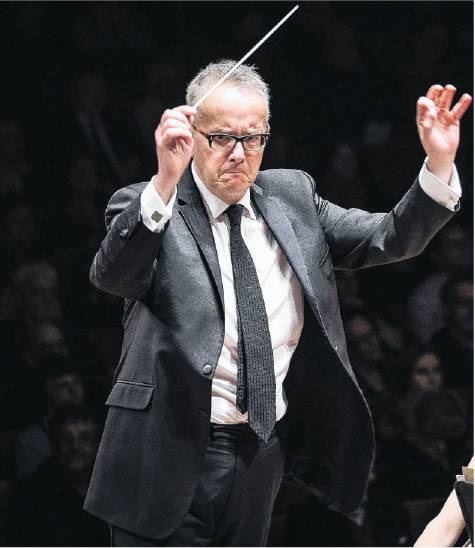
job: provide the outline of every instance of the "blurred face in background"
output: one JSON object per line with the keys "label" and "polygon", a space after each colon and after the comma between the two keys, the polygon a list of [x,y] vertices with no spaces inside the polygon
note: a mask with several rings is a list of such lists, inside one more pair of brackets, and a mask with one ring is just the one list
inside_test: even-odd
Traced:
{"label": "blurred face in background", "polygon": [[436,237],[433,244],[434,250],[431,254],[432,259],[440,268],[454,273],[461,272],[471,267],[473,260],[473,246],[468,232],[463,228],[455,224],[448,224]]}
{"label": "blurred face in background", "polygon": [[348,320],[345,325],[349,351],[352,358],[362,362],[373,362],[379,360],[383,357],[383,353],[380,340],[374,325],[369,319],[362,315],[356,315]]}
{"label": "blurred face in background", "polygon": [[99,434],[96,425],[91,421],[86,421],[79,418],[68,420],[61,424],[58,430],[55,442],[57,460],[64,470],[72,474],[77,474],[88,473],[92,470],[94,463],[99,441]]}
{"label": "blurred face in background", "polygon": [[461,280],[453,285],[449,292],[447,301],[445,304],[446,316],[448,324],[459,331],[466,333],[473,333],[473,282]]}
{"label": "blurred face in background", "polygon": [[31,204],[26,202],[21,202],[14,205],[5,212],[5,216],[3,220],[6,237],[12,246],[25,246],[29,244],[33,238],[34,224],[34,213]]}
{"label": "blurred face in background", "polygon": [[29,344],[29,348],[32,354],[34,360],[40,359],[50,354],[54,354],[67,355],[68,352],[66,346],[64,335],[60,328],[53,323],[40,321],[42,322],[32,324],[28,326]]}
{"label": "blurred face in background", "polygon": [[65,404],[72,404],[80,406],[84,403],[84,390],[82,381],[78,373],[70,372],[58,376],[52,377],[46,380],[46,391],[49,405],[53,408],[57,408]]}
{"label": "blurred face in background", "polygon": [[58,279],[56,270],[50,264],[43,261],[32,261],[21,266],[14,272],[14,284],[18,294],[23,314],[28,318],[36,322],[41,321],[55,322],[61,319],[61,304],[60,300]]}
{"label": "blurred face in background", "polygon": [[411,385],[416,388],[424,392],[437,392],[441,389],[443,381],[442,371],[440,361],[437,355],[432,353],[425,353],[418,357],[414,363],[411,375]]}

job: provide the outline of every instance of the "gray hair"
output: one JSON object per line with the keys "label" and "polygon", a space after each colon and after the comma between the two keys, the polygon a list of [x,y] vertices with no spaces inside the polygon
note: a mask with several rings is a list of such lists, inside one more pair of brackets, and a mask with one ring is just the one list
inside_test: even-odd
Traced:
{"label": "gray hair", "polygon": [[[235,65],[236,61],[227,59],[223,59],[209,64],[198,72],[188,85],[186,91],[186,103],[191,106],[201,97]],[[222,84],[233,84],[260,93],[265,101],[267,113],[267,122],[270,117],[270,94],[269,87],[259,74],[254,65],[249,65],[241,64]]]}

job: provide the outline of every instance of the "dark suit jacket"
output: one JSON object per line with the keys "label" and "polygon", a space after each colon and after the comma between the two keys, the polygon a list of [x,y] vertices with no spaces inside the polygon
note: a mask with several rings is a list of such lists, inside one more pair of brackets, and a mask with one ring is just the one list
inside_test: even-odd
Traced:
{"label": "dark suit jacket", "polygon": [[[107,401],[109,412],[85,506],[87,510],[115,525],[148,538],[164,538],[178,526],[191,503],[209,433],[212,378],[223,343],[224,331],[223,292],[217,255],[208,218],[188,168],[181,179],[172,218],[162,234],[151,233],[140,221],[140,195],[146,183],[133,185],[115,192],[106,209],[107,234],[91,266],[91,282],[101,289],[125,298],[123,348],[112,391]],[[282,427],[289,453],[288,473],[319,496],[329,507],[357,518],[366,487],[374,446],[371,417],[349,363],[337,297],[333,268],[360,268],[411,257],[423,249],[431,237],[451,218],[452,213],[429,198],[416,182],[389,214],[372,214],[356,209],[345,210],[318,197],[313,180],[305,173],[292,170],[270,170],[259,173],[251,191],[252,200],[285,253],[302,286],[305,299],[304,328],[284,385],[288,401],[288,410]]]}

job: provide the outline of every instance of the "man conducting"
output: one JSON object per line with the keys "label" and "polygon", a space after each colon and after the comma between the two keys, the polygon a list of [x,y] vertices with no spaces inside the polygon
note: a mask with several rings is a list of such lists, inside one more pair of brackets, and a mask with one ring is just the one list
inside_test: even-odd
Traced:
{"label": "man conducting", "polygon": [[427,159],[414,184],[391,212],[385,214],[343,209],[319,197],[312,177],[298,170],[259,170],[269,133],[269,94],[267,85],[253,67],[242,65],[196,109],[192,105],[234,65],[226,60],[203,68],[187,87],[187,105],[164,111],[155,134],[159,171],[149,182],[132,185],[115,192],[106,209],[107,234],[91,266],[91,281],[97,288],[125,298],[123,349],[108,403],[109,413],[85,505],[86,510],[110,523],[113,546],[263,546],[266,542],[273,504],[285,471],[331,507],[358,520],[375,446],[370,413],[349,364],[332,269],[354,269],[405,259],[422,251],[432,236],[453,216],[461,193],[454,162],[459,140],[459,122],[472,99],[466,94],[452,107],[455,87],[435,85],[417,103],[417,128]]}

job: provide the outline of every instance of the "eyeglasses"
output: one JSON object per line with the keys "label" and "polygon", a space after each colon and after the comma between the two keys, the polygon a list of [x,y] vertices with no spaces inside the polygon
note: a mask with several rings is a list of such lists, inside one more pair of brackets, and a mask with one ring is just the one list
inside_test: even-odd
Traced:
{"label": "eyeglasses", "polygon": [[232,151],[238,142],[242,143],[244,150],[249,151],[255,151],[263,149],[267,144],[270,133],[262,133],[240,136],[218,133],[212,133],[208,134],[203,132],[193,125],[193,128],[207,139],[210,147],[214,150],[223,152],[224,151]]}

